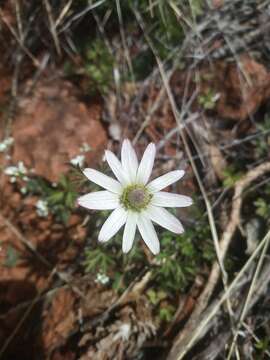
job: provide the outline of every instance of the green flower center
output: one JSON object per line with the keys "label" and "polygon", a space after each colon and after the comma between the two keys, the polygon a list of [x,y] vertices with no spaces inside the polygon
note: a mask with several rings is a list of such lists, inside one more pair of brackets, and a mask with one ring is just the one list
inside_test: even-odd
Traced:
{"label": "green flower center", "polygon": [[120,198],[120,201],[123,206],[128,210],[139,212],[147,207],[152,197],[152,196],[143,185],[131,185],[127,187],[126,187],[123,192]]}

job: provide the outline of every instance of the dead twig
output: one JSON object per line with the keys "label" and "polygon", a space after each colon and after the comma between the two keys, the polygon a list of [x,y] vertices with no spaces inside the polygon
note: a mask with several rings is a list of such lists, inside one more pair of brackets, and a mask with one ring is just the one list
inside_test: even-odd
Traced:
{"label": "dead twig", "polygon": [[[228,327],[224,327],[224,322],[221,321],[220,325],[215,331],[220,335],[214,336],[209,346],[196,356],[195,359],[202,360],[213,360],[224,350],[227,343],[230,337],[230,331]],[[270,270],[270,263],[266,263],[260,274],[254,290],[253,295],[248,304],[246,314],[250,311],[265,294],[270,282],[269,272]],[[245,279],[239,286],[234,293],[232,297],[233,303],[237,304],[237,308],[236,312],[237,316],[240,316],[242,312],[242,296],[241,296],[247,287],[247,283],[250,283],[254,269],[254,267],[250,267],[249,272]],[[213,317],[211,322],[209,322],[205,328],[204,334],[200,338],[202,339],[211,328],[212,331],[215,326],[216,328],[215,324],[219,321],[218,317],[223,317],[222,311],[219,311],[219,313],[215,319]],[[243,321],[242,324],[243,328],[253,337],[257,343],[260,339],[255,335],[251,328]],[[266,350],[265,354],[270,358],[270,352]],[[212,308],[216,304],[211,304]]]}
{"label": "dead twig", "polygon": [[116,5],[119,23],[119,27],[121,39],[124,51],[124,55],[125,55],[129,70],[130,71],[133,82],[134,82],[134,73],[131,59],[128,46],[127,43],[126,38],[123,21],[122,12],[120,4],[120,0],[116,0]]}
{"label": "dead twig", "polygon": [[174,358],[170,357],[167,359],[174,359],[181,360],[198,340],[201,336],[205,329],[209,323],[216,315],[224,302],[233,292],[238,284],[240,280],[247,271],[264,246],[267,241],[268,243],[270,236],[270,229],[250,257],[229,286],[220,299],[207,314],[199,319],[195,329],[194,329],[189,337],[189,339],[186,344],[183,344],[183,348],[180,349],[178,354],[175,354]]}
{"label": "dead twig", "polygon": [[141,125],[135,136],[133,140],[133,145],[135,145],[143,132],[145,129],[149,124],[152,118],[156,111],[160,108],[162,100],[163,102],[164,100],[165,95],[165,91],[164,87],[162,87],[158,94],[158,95],[154,103],[151,107],[146,115],[145,119]]}
{"label": "dead twig", "polygon": [[[196,307],[187,323],[185,327],[176,338],[172,349],[168,358],[170,360],[182,358],[190,348],[191,344],[195,343],[195,335],[201,315],[206,308],[209,300],[217,284],[220,274],[220,268],[218,263],[216,260],[213,265],[206,285],[198,300]],[[221,238],[220,245],[219,243],[222,260],[224,259],[233,236],[240,222],[241,208],[243,200],[243,196],[242,195],[245,189],[255,180],[270,171],[270,162],[266,162],[251,170],[241,179],[235,184],[235,189],[232,204],[232,208],[229,222]]]}
{"label": "dead twig", "polygon": [[111,305],[108,309],[99,316],[91,321],[84,325],[84,330],[97,326],[97,324],[104,324],[115,310],[127,304],[127,303],[136,301],[141,295],[149,282],[151,278],[151,271],[148,271],[142,275],[139,275],[127,288],[122,295],[118,298],[116,302]]}
{"label": "dead twig", "polygon": [[59,39],[56,30],[56,22],[54,22],[51,5],[50,6],[49,0],[44,0],[44,5],[47,12],[49,24],[50,26],[50,30],[55,46],[57,53],[60,57],[61,54],[61,49]]}
{"label": "dead twig", "polygon": [[3,23],[4,23],[11,33],[15,39],[18,43],[23,52],[32,60],[33,64],[35,67],[39,67],[40,65],[39,61],[38,60],[28,49],[24,44],[22,40],[18,35],[15,29],[10,25],[3,12],[1,8],[0,9],[0,18]]}
{"label": "dead twig", "polygon": [[233,338],[227,359],[228,360],[230,360],[232,357],[234,349],[237,344],[237,340],[239,333],[239,331],[246,316],[249,309],[249,303],[251,302],[251,298],[256,289],[257,281],[263,265],[268,248],[269,244],[269,239],[267,240],[262,250],[253,278],[246,298],[241,313],[237,326],[237,330]]}

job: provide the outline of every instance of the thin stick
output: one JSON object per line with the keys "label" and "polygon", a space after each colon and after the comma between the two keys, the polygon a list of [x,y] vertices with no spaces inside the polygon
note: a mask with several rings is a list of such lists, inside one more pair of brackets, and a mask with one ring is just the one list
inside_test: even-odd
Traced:
{"label": "thin stick", "polygon": [[56,30],[59,25],[60,25],[62,21],[65,17],[65,16],[68,12],[72,4],[73,0],[70,0],[64,7],[61,12],[59,16],[55,22],[55,28]]}
{"label": "thin stick", "polygon": [[154,113],[158,110],[161,104],[161,102],[164,98],[165,92],[165,90],[163,86],[161,90],[160,90],[158,95],[150,109],[146,115],[145,119],[141,125],[134,138],[132,143],[135,145],[140,137],[145,128],[148,126]]}
{"label": "thin stick", "polygon": [[237,343],[237,339],[239,334],[240,327],[241,327],[244,320],[248,311],[248,306],[252,296],[255,289],[256,282],[257,280],[262,267],[269,244],[269,240],[270,238],[268,238],[262,250],[253,278],[246,298],[244,304],[240,317],[237,327],[237,331],[234,335],[231,345],[227,358],[227,360],[230,360],[233,354],[234,349]]}
{"label": "thin stick", "polygon": [[22,25],[21,16],[20,4],[18,0],[15,0],[15,6],[16,18],[18,26],[19,37],[23,43],[23,29]]}
{"label": "thin stick", "polygon": [[[240,214],[242,203],[242,195],[246,187],[252,182],[267,172],[270,172],[270,162],[259,165],[259,166],[254,169],[250,170],[246,175],[235,184],[235,190],[233,198],[233,203],[230,220],[223,233],[220,244],[222,254],[224,257],[226,253],[231,240],[236,230],[240,220]],[[220,268],[217,262],[215,262],[212,267],[208,280],[208,282],[198,300],[197,305],[186,325],[184,331],[179,336],[172,351],[175,357],[178,353],[180,357],[185,352],[186,347],[186,343],[190,344],[194,337],[197,329],[198,321],[200,321],[200,316],[206,306],[218,280]]]}
{"label": "thin stick", "polygon": [[60,57],[61,54],[61,49],[59,41],[56,30],[56,23],[54,22],[51,5],[50,6],[49,0],[44,0],[45,9],[46,9],[50,26],[50,32],[51,32],[57,53]]}
{"label": "thin stick", "polygon": [[34,65],[34,66],[39,67],[40,65],[39,61],[37,60],[25,46],[20,38],[17,34],[16,30],[12,27],[6,19],[4,14],[1,8],[0,9],[0,15],[1,19],[3,22],[5,24],[20,46],[21,48],[25,53],[32,61]]}
{"label": "thin stick", "polygon": [[120,34],[124,50],[124,51],[128,66],[130,72],[133,80],[134,82],[134,73],[130,56],[129,51],[127,44],[126,39],[123,22],[122,13],[121,9],[120,2],[119,0],[116,0],[116,5],[119,22]]}
{"label": "thin stick", "polygon": [[257,256],[265,245],[265,243],[269,241],[270,235],[270,229],[266,235],[242,268],[230,285],[221,298],[217,303],[209,314],[197,324],[197,327],[196,327],[192,337],[189,341],[181,350],[181,351],[176,358],[177,360],[181,360],[193,346],[205,327],[217,313],[224,302],[228,298],[239,281]]}

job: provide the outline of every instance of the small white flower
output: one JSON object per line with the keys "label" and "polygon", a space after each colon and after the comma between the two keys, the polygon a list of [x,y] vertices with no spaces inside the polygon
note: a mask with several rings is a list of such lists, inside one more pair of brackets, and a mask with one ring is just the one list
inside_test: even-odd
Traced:
{"label": "small white flower", "polygon": [[80,148],[80,152],[83,153],[85,153],[91,151],[91,146],[90,148],[89,144],[85,143],[84,142]]}
{"label": "small white flower", "polygon": [[77,155],[77,156],[71,159],[70,162],[72,165],[82,167],[84,163],[85,159],[85,156],[83,155]]}
{"label": "small white flower", "polygon": [[27,192],[27,188],[25,186],[20,189],[21,194],[25,195]]}
{"label": "small white flower", "polygon": [[18,170],[20,175],[22,175],[27,174],[27,170],[23,162],[21,161],[19,161],[18,164]]}
{"label": "small white flower", "polygon": [[17,179],[15,176],[11,176],[9,181],[11,182],[9,183],[16,183]]}
{"label": "small white flower", "polygon": [[96,278],[95,281],[97,283],[101,283],[99,284],[106,285],[110,280],[110,279],[107,275],[102,273],[98,273]]}
{"label": "small white flower", "polygon": [[160,250],[160,244],[155,230],[152,221],[161,226],[177,234],[183,233],[184,229],[179,220],[163,207],[186,207],[192,205],[192,199],[187,196],[165,192],[161,190],[182,178],[184,174],[183,170],[172,171],[149,182],[154,162],[156,151],[155,145],[151,143],[148,145],[139,164],[136,154],[129,140],[124,140],[121,152],[121,163],[118,159],[112,152],[107,150],[105,154],[106,159],[117,180],[114,179],[96,170],[88,168],[83,171],[84,175],[91,181],[99,185],[105,189],[104,191],[93,192],[82,196],[78,199],[78,204],[88,209],[103,210],[113,210],[113,211],[103,225],[100,231],[98,238],[100,242],[105,242],[111,239],[125,223],[122,246],[123,253],[127,253],[131,249],[133,244],[137,226],[144,241],[153,254],[158,254]]}
{"label": "small white flower", "polygon": [[5,167],[4,173],[9,176],[17,176],[18,174],[18,168],[15,166],[10,166],[6,168]]}
{"label": "small white flower", "polygon": [[9,176],[16,177],[22,176],[26,174],[27,174],[27,170],[23,162],[21,161],[19,161],[17,166],[10,166],[6,168],[5,167],[4,173]]}
{"label": "small white flower", "polygon": [[10,146],[14,143],[14,139],[11,137],[9,137],[7,138],[0,143],[0,152],[4,152],[8,150]]}
{"label": "small white flower", "polygon": [[49,214],[48,204],[47,201],[42,200],[38,200],[36,204],[36,208],[37,214],[41,217],[47,217]]}

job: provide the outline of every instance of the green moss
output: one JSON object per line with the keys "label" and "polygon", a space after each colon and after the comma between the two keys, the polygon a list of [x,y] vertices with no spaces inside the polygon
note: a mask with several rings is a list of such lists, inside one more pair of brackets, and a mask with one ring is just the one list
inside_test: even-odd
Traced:
{"label": "green moss", "polygon": [[90,77],[94,84],[95,85],[88,89],[94,92],[97,88],[100,92],[105,93],[108,91],[113,79],[113,66],[114,60],[111,54],[110,54],[106,45],[101,39],[96,39],[87,46],[85,52],[85,68],[86,74]]}

